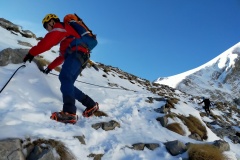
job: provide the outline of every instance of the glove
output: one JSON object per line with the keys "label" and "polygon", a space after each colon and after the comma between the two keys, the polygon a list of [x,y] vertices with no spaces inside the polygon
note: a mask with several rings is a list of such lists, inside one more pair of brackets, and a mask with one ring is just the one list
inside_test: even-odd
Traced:
{"label": "glove", "polygon": [[52,69],[46,68],[47,69],[43,70],[43,73],[48,74],[51,70]]}
{"label": "glove", "polygon": [[29,61],[31,64],[32,59],[33,61],[34,56],[29,53],[24,57],[23,62],[26,63],[24,62]]}

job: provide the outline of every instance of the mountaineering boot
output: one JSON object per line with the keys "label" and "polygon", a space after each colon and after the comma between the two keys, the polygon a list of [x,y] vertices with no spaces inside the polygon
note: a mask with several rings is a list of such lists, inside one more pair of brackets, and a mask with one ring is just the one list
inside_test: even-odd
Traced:
{"label": "mountaineering boot", "polygon": [[94,107],[90,108],[86,108],[83,113],[82,115],[85,117],[91,117],[92,116],[94,112],[98,111],[99,109],[98,103],[96,101],[96,105]]}
{"label": "mountaineering boot", "polygon": [[77,122],[78,118],[79,117],[75,114],[69,114],[71,113],[60,111],[62,112],[56,112],[52,113],[51,117],[50,118],[59,122],[65,123],[69,123],[74,124]]}

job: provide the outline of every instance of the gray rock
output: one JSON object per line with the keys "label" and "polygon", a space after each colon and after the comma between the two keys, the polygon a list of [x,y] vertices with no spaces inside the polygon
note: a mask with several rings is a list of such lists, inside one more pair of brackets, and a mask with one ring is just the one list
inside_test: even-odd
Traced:
{"label": "gray rock", "polygon": [[194,134],[189,135],[189,139],[190,138],[194,139],[198,141],[202,141],[202,138],[196,133],[192,133]]}
{"label": "gray rock", "polygon": [[113,130],[117,127],[121,128],[120,127],[120,124],[117,122],[113,120],[111,120],[111,121],[103,123],[102,129],[106,131]]}
{"label": "gray rock", "polygon": [[39,146],[35,146],[33,150],[29,156],[28,156],[26,160],[59,160],[55,158],[53,153],[51,149],[52,148],[48,148],[44,147],[44,148]]}
{"label": "gray rock", "polygon": [[100,128],[102,128],[102,124],[104,123],[95,123],[97,124],[93,124],[92,127],[93,128],[97,130]]}
{"label": "gray rock", "polygon": [[156,113],[160,113],[167,114],[169,111],[170,113],[170,108],[166,107],[166,105],[164,105],[160,108],[154,109],[154,111],[158,112]]}
{"label": "gray rock", "polygon": [[36,35],[30,31],[28,30],[23,30],[21,29],[22,27],[11,22],[3,18],[0,18],[0,26],[5,29],[11,31],[11,33],[18,35],[15,33],[18,33],[22,35],[23,37],[30,38],[36,38]]}
{"label": "gray rock", "polygon": [[82,144],[86,145],[84,138],[85,140],[85,136],[83,135],[81,136],[74,136],[74,138],[77,138],[80,142]]}
{"label": "gray rock", "polygon": [[217,140],[213,142],[213,145],[217,147],[219,150],[224,151],[230,151],[230,144],[229,146],[228,142],[220,140]]}
{"label": "gray rock", "polygon": [[240,137],[239,137],[235,135],[229,135],[228,138],[231,139],[234,144],[240,143]]}
{"label": "gray rock", "polygon": [[25,157],[28,157],[35,147],[34,144],[29,144],[25,146],[22,147],[25,148]]}
{"label": "gray rock", "polygon": [[113,120],[112,120],[108,122],[103,122],[97,123],[92,125],[92,128],[96,129],[96,130],[100,128],[101,128],[106,131],[113,130],[117,127],[120,127],[120,124],[117,122]]}
{"label": "gray rock", "polygon": [[154,150],[159,147],[160,147],[160,145],[156,143],[151,143],[144,145],[150,150]]}
{"label": "gray rock", "polygon": [[137,144],[133,144],[131,148],[131,149],[138,150],[144,150],[145,144],[143,143],[135,143]]}
{"label": "gray rock", "polygon": [[150,150],[154,150],[160,146],[159,144],[155,143],[135,143],[137,144],[133,144],[132,147],[128,147],[134,150],[144,150],[144,147],[146,147]]}
{"label": "gray rock", "polygon": [[32,46],[30,43],[18,40],[18,44],[29,47],[33,47]]}
{"label": "gray rock", "polygon": [[88,157],[92,157],[93,159],[94,160],[101,160],[101,159],[104,154],[96,154],[90,153],[92,154],[88,155]]}
{"label": "gray rock", "polygon": [[16,64],[18,64],[23,63],[23,59],[28,52],[30,50],[26,49],[14,49],[9,48],[2,50],[0,53],[0,66],[5,66],[11,63]]}
{"label": "gray rock", "polygon": [[145,101],[147,102],[150,103],[153,103],[153,98],[152,97],[146,97],[149,99]]}
{"label": "gray rock", "polygon": [[164,127],[166,127],[168,123],[168,120],[166,116],[162,116],[164,117],[158,117],[156,120],[160,122],[160,124]]}
{"label": "gray rock", "polygon": [[0,140],[0,159],[3,160],[25,160],[25,158],[22,152],[22,147],[21,140],[19,139],[7,139],[3,140]]}
{"label": "gray rock", "polygon": [[213,121],[208,124],[212,125],[218,125],[218,122],[217,121]]}
{"label": "gray rock", "polygon": [[184,153],[187,149],[186,145],[181,142],[177,140],[173,141],[167,142],[165,144],[166,148],[171,155],[176,156],[176,155]]}
{"label": "gray rock", "polygon": [[158,97],[160,98],[152,98],[156,101],[166,101],[166,99],[162,97]]}

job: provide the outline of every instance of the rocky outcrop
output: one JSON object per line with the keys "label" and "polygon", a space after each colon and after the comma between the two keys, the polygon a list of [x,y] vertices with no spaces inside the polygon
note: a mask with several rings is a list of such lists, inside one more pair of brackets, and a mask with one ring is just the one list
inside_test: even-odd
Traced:
{"label": "rocky outcrop", "polygon": [[36,35],[30,31],[28,30],[23,30],[21,29],[22,27],[11,22],[3,18],[0,18],[0,25],[1,27],[6,29],[10,31],[12,31],[10,32],[14,34],[18,33],[22,35],[23,37],[30,38],[35,38],[36,40]]}
{"label": "rocky outcrop", "polygon": [[25,158],[22,151],[22,144],[20,139],[6,139],[4,140],[0,140],[0,155],[1,159],[7,159],[5,160],[9,159],[20,160],[25,160]]}
{"label": "rocky outcrop", "polygon": [[76,159],[73,155],[61,142],[54,140],[47,140],[39,139],[32,142],[31,143],[30,139],[26,140],[23,140],[16,138],[12,139],[8,139],[0,140],[0,159],[4,159],[8,160],[12,159],[13,160],[50,160],[69,159],[74,160]]}
{"label": "rocky outcrop", "polygon": [[106,131],[113,130],[117,127],[119,128],[120,126],[121,125],[117,122],[113,120],[112,120],[108,122],[103,122],[97,123],[92,125],[92,128],[96,129],[96,130],[100,128],[101,128]]}
{"label": "rocky outcrop", "polygon": [[26,54],[28,53],[28,49],[14,49],[9,48],[2,50],[0,53],[0,66],[5,66],[11,63],[16,64],[23,63],[23,59]]}

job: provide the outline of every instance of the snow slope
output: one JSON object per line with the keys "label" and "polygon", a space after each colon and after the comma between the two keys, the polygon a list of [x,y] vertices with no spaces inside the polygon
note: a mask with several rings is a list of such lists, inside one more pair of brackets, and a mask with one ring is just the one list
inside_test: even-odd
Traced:
{"label": "snow slope", "polygon": [[[186,153],[182,155],[172,156],[168,153],[164,145],[164,142],[175,140],[179,140],[185,143],[189,142],[196,143],[200,143],[186,136],[182,136],[168,130],[160,125],[156,118],[164,115],[153,111],[166,103],[164,101],[151,103],[146,103],[147,97],[160,97],[145,89],[145,86],[134,84],[128,80],[120,78],[118,73],[113,71],[105,77],[106,73],[101,69],[98,73],[92,68],[86,68],[78,79],[83,82],[109,87],[108,83],[114,83],[125,88],[136,91],[136,92],[124,90],[120,87],[117,89],[104,88],[79,82],[74,84],[100,104],[100,109],[108,114],[108,117],[99,117],[85,118],[81,116],[84,107],[80,103],[76,103],[78,110],[79,120],[75,125],[67,124],[63,124],[49,119],[50,113],[62,110],[62,99],[59,87],[61,86],[57,77],[51,74],[46,75],[40,72],[34,63],[27,63],[25,68],[20,69],[0,95],[0,139],[15,137],[24,139],[29,137],[36,138],[56,139],[65,143],[78,159],[93,159],[86,157],[91,153],[100,153],[105,155],[101,158],[108,160],[112,159],[121,160],[133,159],[138,160],[154,159],[175,160],[187,157]],[[199,106],[195,103],[183,103],[188,101],[189,97],[184,95],[179,91],[179,97],[180,101],[172,112],[182,114],[187,116],[191,114],[201,120],[205,120],[199,115]],[[5,30],[0,27],[0,34],[4,35],[4,39],[0,38],[0,50],[8,47],[17,48],[28,48],[20,45],[15,41],[20,40],[29,42],[34,45],[38,42],[34,39],[29,39],[13,34]],[[2,88],[12,74],[21,64],[10,64],[0,68],[0,88]],[[95,130],[90,125],[100,122],[114,120],[120,123],[120,128],[110,131],[105,131],[101,129]],[[126,147],[139,142],[146,143],[157,143],[161,146],[153,151],[146,149],[143,151],[137,151]],[[240,145],[229,142],[231,146],[231,151],[225,153],[232,159],[238,159],[235,157],[240,157],[239,151]],[[215,135],[210,129],[207,129],[209,138],[205,142],[212,142],[220,138]],[[57,55],[49,51],[42,55],[49,60],[53,60]],[[80,134],[85,136],[86,145],[82,145],[74,136],[79,136]],[[51,49],[57,51],[57,46]],[[186,127],[184,132],[189,133]],[[53,71],[57,75],[59,72]],[[219,113],[212,111],[216,114],[222,114]],[[206,120],[211,121],[211,119]]]}

